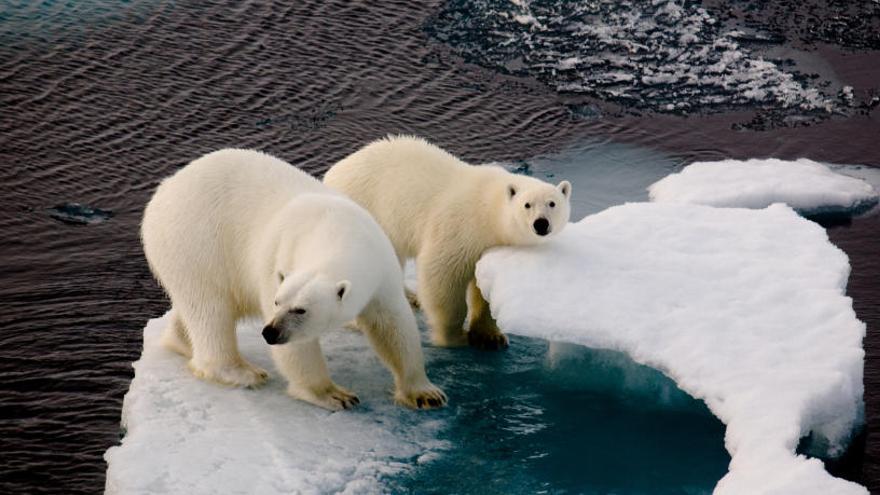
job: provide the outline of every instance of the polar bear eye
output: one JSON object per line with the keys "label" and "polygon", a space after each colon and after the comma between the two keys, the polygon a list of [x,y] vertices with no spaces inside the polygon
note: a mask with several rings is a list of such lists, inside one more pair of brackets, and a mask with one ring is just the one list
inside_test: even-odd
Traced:
{"label": "polar bear eye", "polygon": [[556,202],[552,201],[548,203],[550,208],[554,208],[555,207],[555,203]]}
{"label": "polar bear eye", "polygon": [[530,209],[531,207],[530,203],[525,203],[525,205],[524,205],[526,209]]}
{"label": "polar bear eye", "polygon": [[303,308],[294,308],[289,311],[292,313],[298,315],[302,315],[306,313],[306,310]]}

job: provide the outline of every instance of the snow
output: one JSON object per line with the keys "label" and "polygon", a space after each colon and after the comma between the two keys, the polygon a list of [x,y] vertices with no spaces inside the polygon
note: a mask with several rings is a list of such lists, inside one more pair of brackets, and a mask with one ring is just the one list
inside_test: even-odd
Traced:
{"label": "snow", "polygon": [[488,252],[477,265],[477,280],[501,328],[510,333],[625,352],[638,362],[662,370],[685,391],[702,400],[727,427],[725,446],[731,455],[730,470],[716,486],[716,495],[804,494],[867,494],[862,486],[829,476],[821,461],[795,454],[800,439],[807,435],[829,455],[841,454],[852,432],[862,421],[862,381],[864,324],[857,319],[845,291],[850,266],[845,254],[830,243],[824,230],[780,203],[758,210],[669,203],[633,203],[607,209],[571,225],[549,244],[530,248],[502,248]]}
{"label": "snow", "polygon": [[845,210],[857,210],[877,203],[878,193],[872,185],[862,179],[841,174],[820,163],[807,159],[791,161],[775,159],[751,159],[746,161],[732,160],[693,163],[678,173],[672,174],[651,185],[649,189],[651,201],[658,202],[688,203],[722,207],[763,208],[777,202],[782,202],[806,214],[832,209]]}
{"label": "snow", "polygon": [[[409,470],[417,462],[429,462],[449,447],[447,442],[436,440],[445,423],[430,412],[409,411],[392,403],[392,377],[385,371],[361,334],[349,331],[335,332],[322,340],[331,372],[339,384],[358,392],[361,403],[357,409],[331,413],[286,396],[282,378],[275,373],[267,386],[257,390],[231,389],[197,380],[187,371],[184,359],[158,345],[158,338],[167,318],[150,320],[144,331],[144,352],[135,365],[136,374],[123,405],[123,426],[127,430],[120,446],[110,448],[104,456],[108,463],[106,494],[198,494],[382,493],[382,479]],[[239,327],[240,350],[245,357],[268,370],[273,369],[257,322],[243,322]]]}

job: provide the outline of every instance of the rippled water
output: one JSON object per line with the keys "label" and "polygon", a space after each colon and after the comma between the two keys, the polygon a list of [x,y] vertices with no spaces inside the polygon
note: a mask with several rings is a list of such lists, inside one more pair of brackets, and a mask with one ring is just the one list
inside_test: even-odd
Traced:
{"label": "rippled water", "polygon": [[[684,118],[632,109],[582,94],[559,93],[542,81],[496,72],[469,63],[424,30],[429,18],[447,7],[441,2],[396,1],[367,4],[332,1],[206,3],[168,0],[0,2],[0,230],[0,302],[0,493],[96,493],[103,488],[103,451],[118,440],[121,399],[132,375],[130,364],[140,354],[141,330],[147,318],[162,314],[168,305],[146,268],[136,236],[142,207],[158,180],[197,156],[224,146],[261,148],[317,174],[364,142],[394,131],[421,134],[473,162],[511,162],[554,153],[588,141],[637,144],[659,150],[683,163],[696,159],[757,156],[807,157],[829,161],[880,166],[879,124],[870,104],[880,65],[871,34],[876,18],[850,23],[847,37],[824,36],[812,41],[785,21],[773,25],[800,49],[812,42],[811,62],[849,86],[867,107],[811,125],[792,125],[750,110]],[[880,261],[876,256],[880,223],[875,215],[829,231],[833,241],[850,255],[853,267],[849,288],[858,316],[868,323],[866,377],[866,437],[835,470],[880,490],[880,340],[874,336],[880,324]],[[71,223],[52,216],[52,208],[73,204],[113,213],[101,222]],[[780,1],[773,9],[803,9],[808,20],[840,2],[809,2],[800,7]],[[563,411],[559,396],[549,383],[546,402],[552,411]],[[542,440],[552,444],[551,429]]]}

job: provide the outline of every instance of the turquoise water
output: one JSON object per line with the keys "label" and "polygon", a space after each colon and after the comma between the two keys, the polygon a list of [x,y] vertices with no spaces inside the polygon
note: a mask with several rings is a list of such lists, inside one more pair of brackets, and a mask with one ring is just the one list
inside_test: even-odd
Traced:
{"label": "turquoise water", "polygon": [[[449,408],[438,413],[449,425],[440,436],[453,446],[435,459],[419,464],[408,474],[388,481],[391,491],[422,493],[566,493],[630,495],[641,494],[709,494],[727,469],[730,458],[723,446],[724,427],[708,410],[704,403],[687,395],[662,373],[638,364],[622,353],[514,336],[509,349],[501,353],[469,350],[426,349],[429,371],[447,390],[457,390]],[[646,186],[681,167],[678,160],[642,148],[597,142],[587,142],[554,155],[506,164],[511,169],[553,182],[568,178],[574,185],[572,220],[624,202],[647,200]]]}
{"label": "turquoise water", "polygon": [[620,353],[512,336],[508,352],[428,349],[428,368],[449,391],[455,387],[455,402],[438,414],[449,422],[441,437],[453,446],[438,458],[417,466],[411,473],[389,482],[389,490],[418,493],[483,493],[686,494],[709,493],[726,471],[730,458],[723,446],[724,426],[699,402],[678,389],[672,381],[654,369],[639,365]]}

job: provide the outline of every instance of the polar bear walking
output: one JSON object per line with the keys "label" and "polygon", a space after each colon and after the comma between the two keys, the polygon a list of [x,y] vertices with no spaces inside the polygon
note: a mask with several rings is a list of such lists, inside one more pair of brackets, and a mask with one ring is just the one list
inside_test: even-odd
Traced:
{"label": "polar bear walking", "polygon": [[279,372],[289,381],[289,395],[335,411],[359,403],[355,395],[332,382],[317,338],[355,318],[378,354],[392,372],[396,386],[395,399],[404,405],[417,408],[440,407],[447,397],[426,377],[416,321],[404,293],[400,268],[389,240],[371,216],[362,208],[291,165],[258,151],[228,149],[214,152],[196,160],[162,182],[146,208],[141,231],[144,250],[153,273],[172,301],[171,323],[161,338],[166,346],[190,358],[188,366],[197,377],[235,386],[260,386],[267,378],[267,372],[249,363],[239,354],[235,332],[237,319],[259,314],[266,323],[263,333]]}
{"label": "polar bear walking", "polygon": [[[470,344],[478,348],[495,349],[507,347],[507,338],[498,328],[475,281],[475,266],[484,251],[494,246],[527,245],[541,243],[563,229],[569,221],[571,186],[566,180],[554,186],[533,178],[513,174],[498,166],[471,166],[442,149],[418,138],[404,136],[390,137],[372,143],[335,164],[325,175],[323,183],[344,193],[371,212],[390,238],[401,264],[408,258],[415,258],[418,274],[418,298],[432,329],[434,343],[444,346]],[[463,330],[467,319],[467,333]]]}

